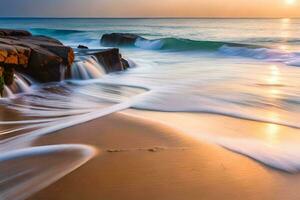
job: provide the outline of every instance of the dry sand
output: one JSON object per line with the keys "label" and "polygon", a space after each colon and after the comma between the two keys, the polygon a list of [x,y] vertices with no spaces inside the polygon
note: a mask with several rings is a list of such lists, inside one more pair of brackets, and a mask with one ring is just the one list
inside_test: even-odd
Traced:
{"label": "dry sand", "polygon": [[57,144],[85,144],[92,145],[100,149],[101,153],[86,164],[30,198],[32,200],[149,200],[174,200],[229,199],[265,199],[299,199],[300,176],[285,173],[267,167],[247,157],[229,151],[216,145],[196,140],[177,130],[162,124],[122,114],[118,113],[106,117],[60,131],[37,140],[36,145]]}

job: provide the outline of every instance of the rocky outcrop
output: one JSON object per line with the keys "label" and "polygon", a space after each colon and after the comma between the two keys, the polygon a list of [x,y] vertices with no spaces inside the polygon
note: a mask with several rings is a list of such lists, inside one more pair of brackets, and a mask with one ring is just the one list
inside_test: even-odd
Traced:
{"label": "rocky outcrop", "polygon": [[101,39],[101,45],[110,47],[109,46],[113,47],[118,46],[133,46],[137,40],[138,39],[144,39],[144,38],[135,34],[121,33],[112,33],[110,34],[104,34]]}
{"label": "rocky outcrop", "polygon": [[78,45],[78,47],[76,48],[81,49],[90,49],[86,46],[82,45]]}
{"label": "rocky outcrop", "polygon": [[2,76],[4,79],[5,84],[10,85],[13,81],[13,72],[17,71],[28,75],[39,82],[44,82],[59,81],[61,78],[61,72],[62,68],[68,72],[74,60],[74,53],[72,48],[65,46],[57,40],[49,37],[41,36],[32,36],[28,31],[8,30],[0,30],[0,65],[3,70]]}
{"label": "rocky outcrop", "polygon": [[106,49],[94,51],[87,51],[83,54],[86,55],[91,55],[95,57],[98,61],[105,69],[107,73],[125,70],[130,67],[128,61],[124,59],[117,48],[114,48],[110,49]]}
{"label": "rocky outcrop", "polygon": [[0,36],[31,36],[33,35],[29,32],[24,30],[16,30],[4,29],[0,29]]}
{"label": "rocky outcrop", "polygon": [[[14,80],[14,72],[20,72],[42,83],[60,81],[63,75],[67,78],[71,78],[71,67],[75,57],[74,51],[70,47],[64,46],[59,40],[44,36],[33,36],[30,32],[19,30],[14,30],[0,29],[0,94],[2,93],[4,86],[13,84]],[[126,70],[129,66],[129,63],[124,59],[122,57],[118,49],[90,50],[87,47],[80,45],[77,54],[80,56],[93,55],[105,69],[107,73]],[[120,36],[118,44],[127,44],[138,38],[133,35],[128,34]],[[114,36],[111,41],[112,43],[115,36]]]}

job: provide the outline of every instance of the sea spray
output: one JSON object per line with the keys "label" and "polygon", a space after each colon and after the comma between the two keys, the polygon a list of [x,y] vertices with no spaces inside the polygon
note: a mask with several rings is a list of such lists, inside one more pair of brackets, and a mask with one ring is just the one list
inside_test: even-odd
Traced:
{"label": "sea spray", "polygon": [[74,79],[84,80],[101,78],[104,74],[105,76],[105,70],[97,60],[94,56],[84,56],[86,57],[82,57],[78,58],[81,60],[75,62],[71,68],[72,72],[71,78]]}
{"label": "sea spray", "polygon": [[[4,85],[3,86],[3,95],[1,95],[5,98],[14,98],[16,94],[24,93],[29,92],[30,92],[31,88],[30,89],[31,83],[32,82],[27,81],[23,76],[22,74],[16,73],[18,74],[14,74],[14,82],[10,86]],[[1,78],[0,80],[1,82]]]}

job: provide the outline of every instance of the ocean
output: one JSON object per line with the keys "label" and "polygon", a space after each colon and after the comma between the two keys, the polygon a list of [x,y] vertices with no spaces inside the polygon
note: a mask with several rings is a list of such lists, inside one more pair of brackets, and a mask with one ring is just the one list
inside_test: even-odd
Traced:
{"label": "ocean", "polygon": [[[130,62],[131,68],[123,72],[105,74],[101,66],[91,58],[87,58],[73,66],[73,78],[56,83],[40,84],[27,77],[16,77],[19,89],[15,92],[6,87],[6,97],[0,100],[0,136],[0,154],[8,153],[13,149],[27,148],[34,139],[57,130],[130,108],[142,111],[150,111],[180,114],[183,118],[182,123],[197,119],[193,116],[205,114],[228,117],[233,119],[250,121],[254,123],[266,123],[271,126],[265,134],[284,135],[284,132],[276,131],[280,127],[286,127],[300,132],[300,19],[44,19],[2,18],[0,22],[0,28],[25,29],[36,35],[44,35],[53,37],[74,48],[81,44],[95,50],[105,48],[100,45],[100,37],[106,33],[135,33],[148,40],[138,41],[132,47],[120,47],[120,53]],[[201,132],[201,127],[189,134],[195,137],[199,136],[233,151],[250,157],[271,167],[290,172],[298,172],[300,168],[300,140],[297,134],[290,136],[287,140],[271,141],[264,138],[238,138],[226,135],[227,130],[222,128],[220,137]],[[30,79],[31,85],[25,84],[23,79]],[[194,115],[184,115],[190,112]]]}

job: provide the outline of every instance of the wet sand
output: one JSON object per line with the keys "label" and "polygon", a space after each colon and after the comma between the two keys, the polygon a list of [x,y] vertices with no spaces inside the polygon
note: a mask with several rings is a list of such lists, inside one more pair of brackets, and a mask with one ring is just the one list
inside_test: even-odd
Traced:
{"label": "wet sand", "polygon": [[[87,144],[97,148],[102,152],[87,163],[50,186],[31,197],[30,200],[90,200],[94,199],[113,200],[149,200],[184,200],[217,199],[299,199],[300,175],[290,174],[272,169],[249,158],[210,143],[192,138],[184,133],[167,125],[146,119],[156,116],[152,114],[145,114],[143,119],[122,113],[116,113],[81,125],[62,130],[53,134],[45,136],[37,141],[35,145],[64,144]],[[222,122],[225,117],[219,117],[213,120],[202,121],[206,126],[218,119]],[[142,114],[139,112],[128,111],[132,114]],[[216,123],[209,126],[217,128]],[[236,124],[244,125],[239,120]],[[168,117],[161,114],[162,119]],[[160,120],[159,117],[153,119]]]}

